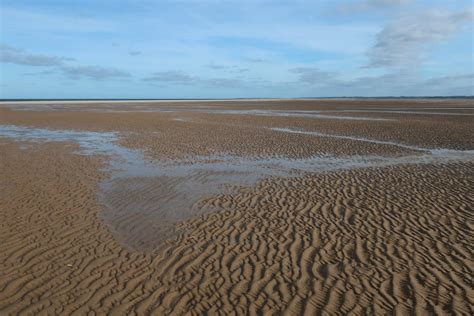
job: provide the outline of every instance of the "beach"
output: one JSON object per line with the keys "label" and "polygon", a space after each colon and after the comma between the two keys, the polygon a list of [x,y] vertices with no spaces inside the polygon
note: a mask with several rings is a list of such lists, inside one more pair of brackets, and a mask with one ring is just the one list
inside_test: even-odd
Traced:
{"label": "beach", "polygon": [[347,99],[143,101],[72,101],[0,102],[0,314],[131,314],[308,314],[473,314],[474,308],[472,281],[474,180],[474,106],[471,99],[363,99]]}

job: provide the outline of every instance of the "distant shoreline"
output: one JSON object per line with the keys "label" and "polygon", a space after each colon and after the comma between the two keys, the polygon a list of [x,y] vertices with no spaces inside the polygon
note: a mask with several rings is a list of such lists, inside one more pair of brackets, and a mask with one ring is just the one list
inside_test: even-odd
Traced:
{"label": "distant shoreline", "polygon": [[242,102],[263,101],[277,101],[300,100],[337,100],[370,99],[374,100],[381,99],[417,99],[415,100],[430,99],[474,99],[474,96],[423,96],[419,97],[411,96],[393,97],[389,96],[371,97],[360,97],[356,96],[354,97],[320,97],[284,98],[243,98],[209,99],[84,99],[17,99],[0,99],[0,103],[22,103],[29,102],[27,103],[50,102],[64,102],[87,103],[101,102],[116,103],[130,102],[130,101],[142,103],[159,102],[215,102],[238,101]]}

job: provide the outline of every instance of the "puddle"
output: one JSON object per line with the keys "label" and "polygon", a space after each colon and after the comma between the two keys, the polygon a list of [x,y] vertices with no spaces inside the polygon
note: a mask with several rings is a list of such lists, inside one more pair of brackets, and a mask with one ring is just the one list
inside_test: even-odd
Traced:
{"label": "puddle", "polygon": [[100,201],[104,206],[102,217],[104,221],[118,239],[132,250],[150,250],[175,234],[175,224],[181,221],[213,209],[208,207],[203,207],[198,202],[204,198],[223,193],[234,192],[237,188],[252,186],[262,179],[270,176],[288,177],[302,175],[308,172],[321,172],[353,168],[390,166],[399,164],[442,163],[474,159],[474,150],[468,151],[441,149],[430,149],[383,141],[347,136],[332,135],[281,128],[272,128],[275,132],[302,133],[320,137],[334,137],[351,140],[398,146],[421,152],[419,154],[399,157],[363,156],[337,157],[324,155],[303,159],[276,158],[256,159],[225,155],[198,157],[167,162],[147,160],[141,151],[120,146],[118,142],[120,135],[113,132],[99,132],[68,130],[54,130],[8,125],[0,125],[0,136],[23,140],[43,142],[60,141],[70,141],[78,143],[81,148],[80,154],[106,154],[110,156],[109,171],[113,171],[112,176],[101,184]]}

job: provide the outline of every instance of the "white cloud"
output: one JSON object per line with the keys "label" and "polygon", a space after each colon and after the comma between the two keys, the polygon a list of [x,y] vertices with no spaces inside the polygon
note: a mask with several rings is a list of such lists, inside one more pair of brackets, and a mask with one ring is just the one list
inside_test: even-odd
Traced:
{"label": "white cloud", "polygon": [[375,43],[368,52],[369,60],[368,67],[409,67],[415,65],[419,65],[422,61],[422,53],[427,44],[445,41],[451,38],[465,26],[472,26],[473,18],[473,10],[469,8],[459,12],[450,12],[434,10],[406,16],[401,18],[386,26],[377,34]]}

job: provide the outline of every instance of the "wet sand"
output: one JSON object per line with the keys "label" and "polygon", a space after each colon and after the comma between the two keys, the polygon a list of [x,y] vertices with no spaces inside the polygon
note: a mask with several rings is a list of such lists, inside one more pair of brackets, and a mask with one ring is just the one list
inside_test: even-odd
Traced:
{"label": "wet sand", "polygon": [[278,100],[88,103],[48,102],[0,104],[0,314],[116,314],[251,313],[329,314],[448,313],[473,314],[474,308],[472,283],[474,179],[474,105],[472,100],[343,100]]}

